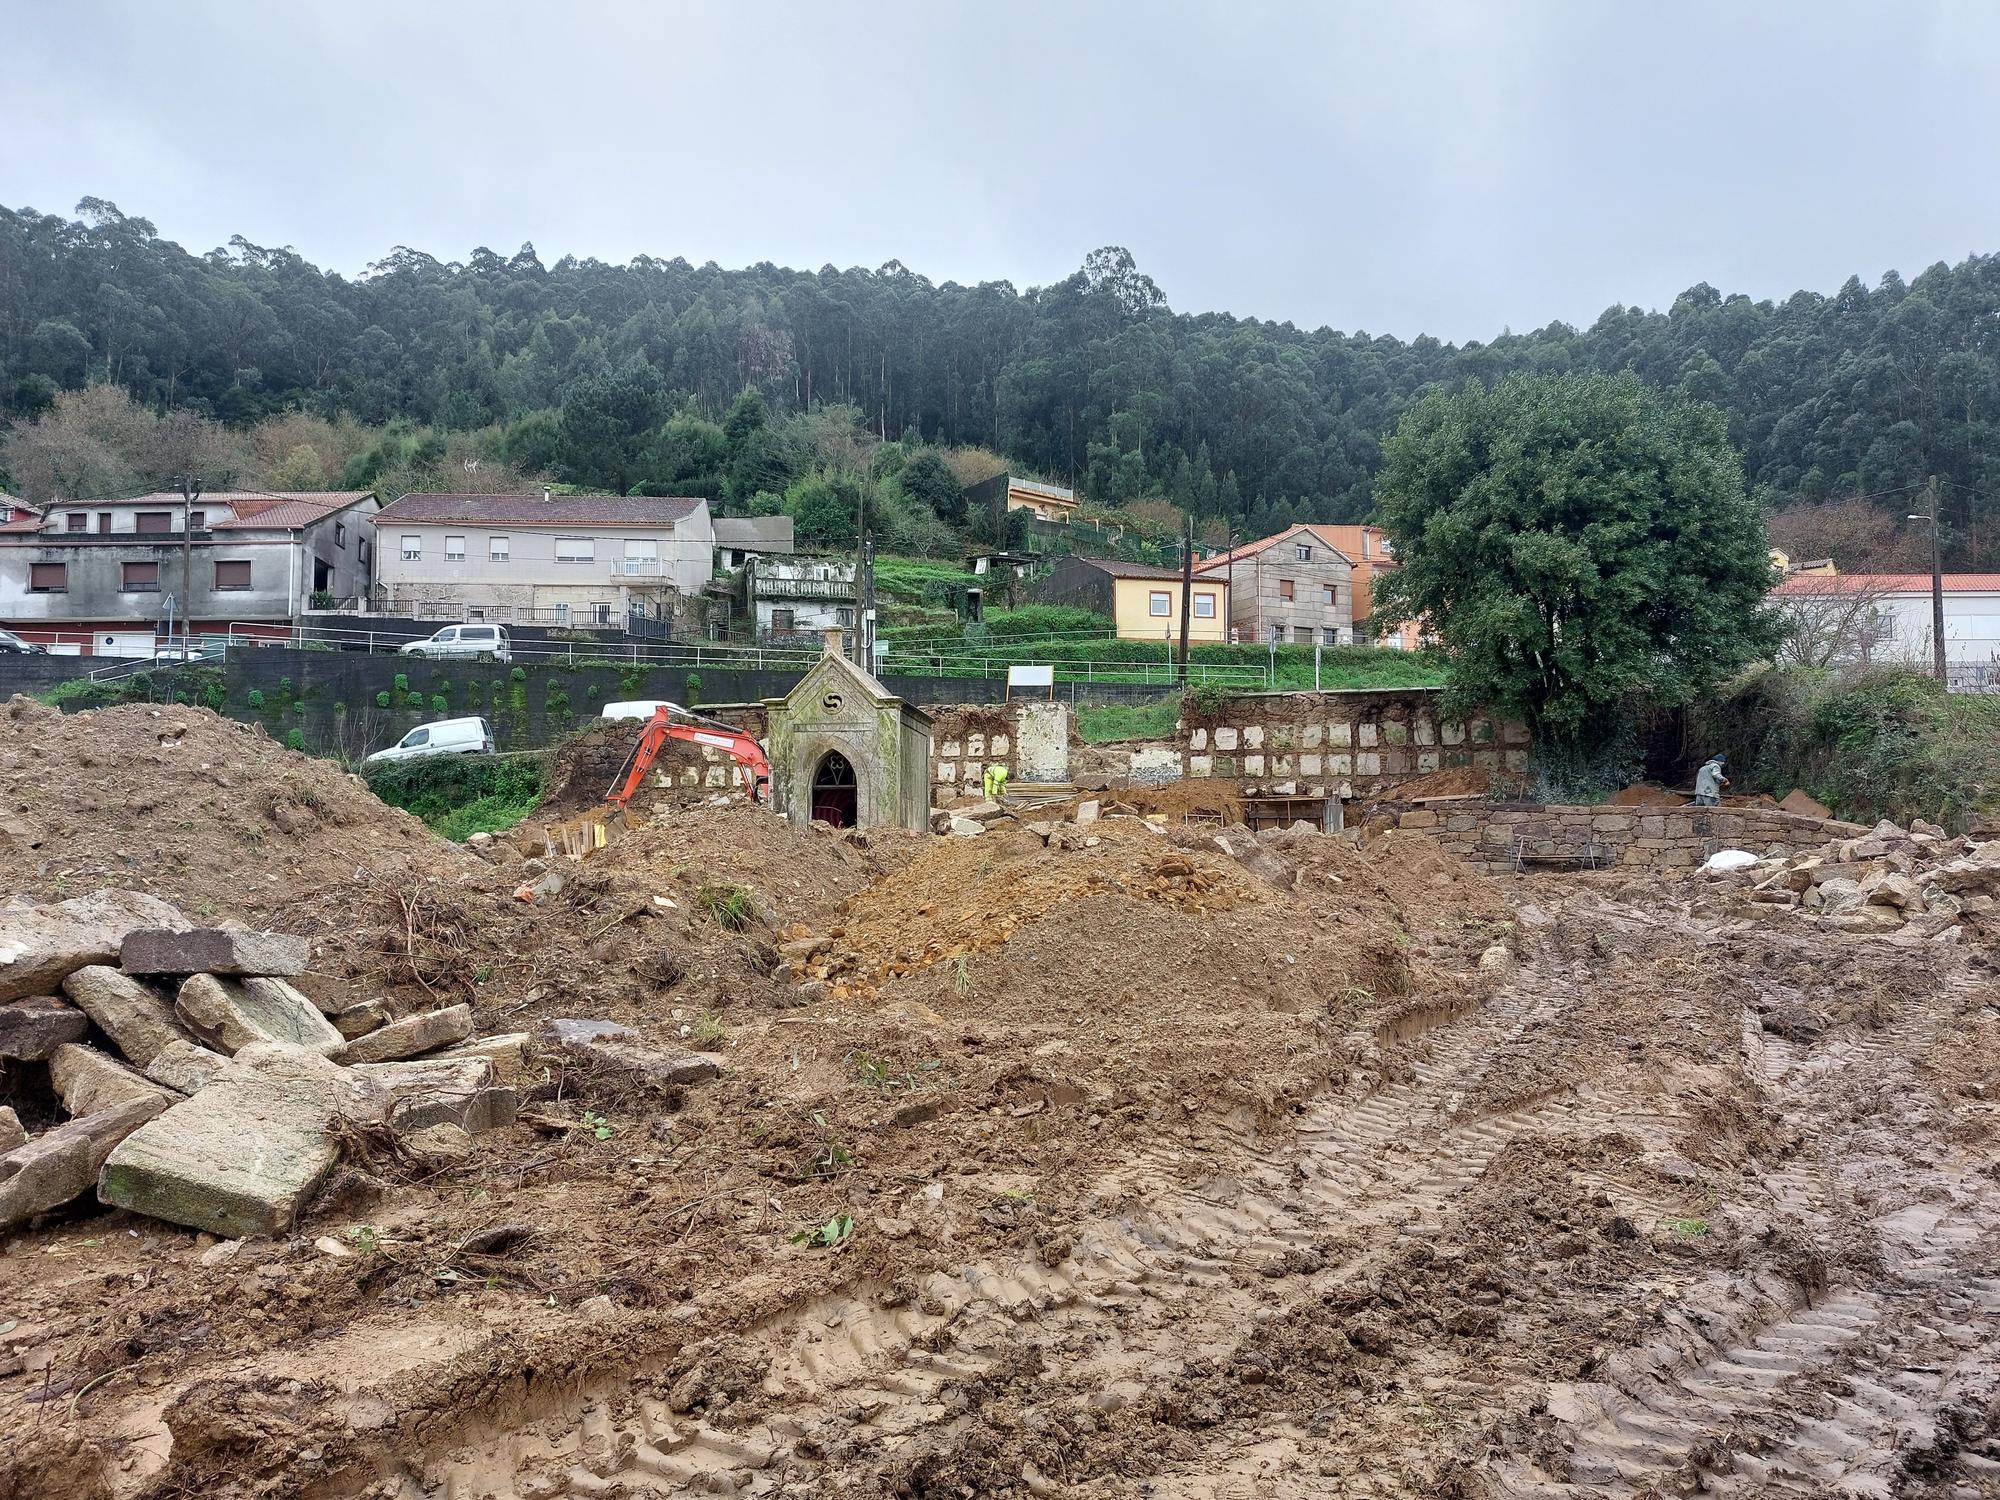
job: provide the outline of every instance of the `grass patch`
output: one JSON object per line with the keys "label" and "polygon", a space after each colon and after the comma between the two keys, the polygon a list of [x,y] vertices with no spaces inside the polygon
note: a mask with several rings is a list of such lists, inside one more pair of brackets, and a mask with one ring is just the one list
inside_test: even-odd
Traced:
{"label": "grass patch", "polygon": [[1126,705],[1079,706],[1075,711],[1076,732],[1086,743],[1095,745],[1173,737],[1180,714],[1180,700],[1176,697],[1146,704]]}
{"label": "grass patch", "polygon": [[462,842],[475,833],[500,833],[511,829],[531,814],[539,804],[539,796],[522,802],[493,794],[425,821],[442,836],[455,842]]}
{"label": "grass patch", "polygon": [[697,893],[697,903],[717,925],[731,932],[746,931],[757,918],[752,894],[747,887],[731,884],[703,885]]}

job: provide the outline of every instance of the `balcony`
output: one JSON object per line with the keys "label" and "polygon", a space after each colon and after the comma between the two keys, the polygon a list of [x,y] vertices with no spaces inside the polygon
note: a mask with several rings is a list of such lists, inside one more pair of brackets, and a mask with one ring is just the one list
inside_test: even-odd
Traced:
{"label": "balcony", "polygon": [[753,580],[754,595],[759,599],[797,598],[804,599],[822,599],[852,602],[857,598],[853,577],[772,577],[759,573]]}
{"label": "balcony", "polygon": [[646,577],[657,578],[666,576],[665,562],[657,558],[621,558],[612,561],[612,575],[619,577]]}

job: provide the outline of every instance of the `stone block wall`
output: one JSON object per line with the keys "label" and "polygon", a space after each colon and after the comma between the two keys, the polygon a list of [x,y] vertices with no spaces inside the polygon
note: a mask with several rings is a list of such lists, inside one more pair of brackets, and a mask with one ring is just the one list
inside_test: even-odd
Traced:
{"label": "stone block wall", "polygon": [[1373,798],[1399,782],[1455,766],[1521,773],[1529,768],[1529,735],[1524,724],[1480,716],[1463,723],[1441,721],[1437,689],[1243,695],[1227,699],[1209,722],[1182,727],[1181,773],[1188,776],[1296,783],[1297,795]]}
{"label": "stone block wall", "polygon": [[927,707],[933,716],[931,781],[934,805],[979,790],[982,774],[988,765],[1005,765],[1011,782],[1062,782],[1068,780],[1069,705],[1060,702],[1021,700],[995,704]]}
{"label": "stone block wall", "polygon": [[1741,848],[1760,855],[1791,855],[1868,832],[1858,825],[1761,809],[1668,809],[1492,803],[1475,800],[1404,808],[1384,806],[1371,818],[1370,827],[1385,826],[1422,833],[1474,865],[1496,872],[1511,869],[1517,839],[1529,854],[1567,854],[1595,844],[1604,867],[1682,869],[1698,866],[1719,848]]}

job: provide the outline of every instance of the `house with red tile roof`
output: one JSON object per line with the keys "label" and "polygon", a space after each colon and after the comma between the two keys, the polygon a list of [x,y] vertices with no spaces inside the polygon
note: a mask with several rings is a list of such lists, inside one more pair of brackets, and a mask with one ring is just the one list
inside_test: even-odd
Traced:
{"label": "house with red tile roof", "polygon": [[1231,624],[1237,640],[1346,645],[1359,641],[1415,650],[1419,634],[1416,625],[1377,620],[1373,616],[1373,582],[1398,567],[1387,539],[1380,527],[1363,524],[1298,523],[1279,533],[1238,546],[1197,563],[1198,575],[1222,575],[1232,582]]}
{"label": "house with red tile roof", "polygon": [[[1927,668],[1934,660],[1932,579],[1929,574],[1845,573],[1825,575],[1793,571],[1774,587],[1770,599],[1793,619],[1796,629],[1828,637],[1822,643],[1827,661],[1899,662]],[[1942,576],[1947,677],[1949,685],[1966,690],[2000,691],[2000,573],[1947,573]]]}
{"label": "house with red tile roof", "polygon": [[173,632],[280,634],[316,600],[326,607],[357,605],[369,596],[374,561],[371,517],[379,502],[370,491],[318,492],[223,491],[186,500],[177,491],[111,500],[58,501],[40,512],[14,505],[0,526],[0,624],[54,650],[91,654],[146,655]]}

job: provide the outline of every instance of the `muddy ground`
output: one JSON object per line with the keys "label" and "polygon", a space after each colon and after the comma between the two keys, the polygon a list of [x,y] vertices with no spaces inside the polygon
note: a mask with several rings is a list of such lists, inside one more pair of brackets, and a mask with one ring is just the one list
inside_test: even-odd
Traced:
{"label": "muddy ground", "polygon": [[480,1137],[470,1160],[431,1176],[358,1152],[296,1235],[218,1253],[186,1231],[89,1207],[0,1242],[0,1497],[754,1495],[1286,1497],[1291,1496],[2000,1495],[1994,1166],[2000,1006],[1991,953],[1912,950],[1764,918],[1688,882],[1476,876],[1407,833],[1369,844],[1290,834],[1228,858],[1204,828],[1106,819],[1075,849],[1001,829],[973,839],[797,832],[753,808],[667,808],[526,905],[518,853],[453,849],[329,769],[198,711],[129,708],[53,721],[26,709],[0,722],[0,813],[14,889],[41,897],[122,883],[315,938],[314,984],[416,1005],[470,997],[487,1033],[600,1015],[723,1061],[716,1083],[661,1093],[550,1066],[522,1125]]}

